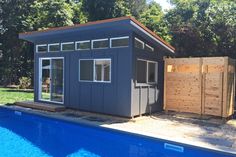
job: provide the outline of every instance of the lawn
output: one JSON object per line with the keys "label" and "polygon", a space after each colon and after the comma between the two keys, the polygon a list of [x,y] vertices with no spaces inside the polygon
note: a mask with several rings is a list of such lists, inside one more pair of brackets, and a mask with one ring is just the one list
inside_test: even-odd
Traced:
{"label": "lawn", "polygon": [[11,103],[10,104],[15,102],[18,101],[33,100],[33,91],[28,90],[26,91],[27,90],[22,90],[10,88],[0,88],[0,104],[7,104]]}

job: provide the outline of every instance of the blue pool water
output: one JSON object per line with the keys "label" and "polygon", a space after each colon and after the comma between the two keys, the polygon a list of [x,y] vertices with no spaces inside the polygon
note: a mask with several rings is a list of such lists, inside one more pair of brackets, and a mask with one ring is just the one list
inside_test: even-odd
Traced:
{"label": "blue pool water", "polygon": [[233,157],[234,155],[209,150],[190,146],[146,137],[98,127],[64,121],[31,114],[23,112],[16,112],[12,110],[4,108],[0,108],[0,157]]}

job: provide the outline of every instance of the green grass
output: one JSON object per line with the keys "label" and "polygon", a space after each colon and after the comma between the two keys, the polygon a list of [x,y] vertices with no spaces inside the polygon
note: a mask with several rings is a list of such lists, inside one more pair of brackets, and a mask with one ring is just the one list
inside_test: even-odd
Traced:
{"label": "green grass", "polygon": [[28,91],[15,89],[9,88],[0,88],[0,104],[11,104],[17,101],[33,100],[33,91]]}

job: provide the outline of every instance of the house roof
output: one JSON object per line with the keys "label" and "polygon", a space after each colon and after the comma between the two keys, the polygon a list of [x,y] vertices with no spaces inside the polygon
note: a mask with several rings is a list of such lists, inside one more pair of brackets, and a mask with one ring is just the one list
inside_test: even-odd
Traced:
{"label": "house roof", "polygon": [[54,31],[65,30],[77,28],[83,27],[100,24],[119,21],[125,20],[129,20],[134,23],[134,25],[140,28],[147,33],[153,37],[165,47],[169,49],[172,52],[176,51],[175,50],[175,48],[168,43],[155,33],[149,29],[141,23],[134,18],[130,16],[124,16],[126,17],[121,17],[109,19],[95,21],[82,24],[75,24],[71,26],[56,27],[50,28],[44,30],[34,31],[29,32],[19,33],[19,36],[29,36],[40,33],[52,32]]}

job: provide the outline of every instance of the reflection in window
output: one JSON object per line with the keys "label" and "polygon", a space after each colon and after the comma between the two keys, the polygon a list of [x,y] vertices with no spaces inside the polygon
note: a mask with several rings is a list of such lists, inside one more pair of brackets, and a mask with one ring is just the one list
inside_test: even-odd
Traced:
{"label": "reflection in window", "polygon": [[95,81],[105,82],[110,81],[110,64],[111,64],[110,60],[95,60]]}
{"label": "reflection in window", "polygon": [[79,61],[80,63],[79,68],[80,70],[79,75],[80,81],[87,81],[104,82],[110,82],[111,80],[111,59],[93,59],[83,60],[83,59]]}
{"label": "reflection in window", "polygon": [[57,44],[49,44],[48,47],[48,51],[51,52],[56,52],[60,50],[60,48],[59,43],[55,43]]}
{"label": "reflection in window", "polygon": [[61,46],[61,51],[70,51],[74,50],[74,42],[68,42],[66,43],[62,43]]}
{"label": "reflection in window", "polygon": [[46,44],[44,45],[36,45],[36,52],[47,52],[47,45]]}
{"label": "reflection in window", "polygon": [[93,45],[93,49],[97,49],[108,48],[109,46],[109,44],[108,39],[97,39],[99,40],[94,40],[92,41]]}
{"label": "reflection in window", "polygon": [[88,41],[80,41],[76,42],[76,50],[89,50],[91,48],[91,44],[90,40],[86,40]]}
{"label": "reflection in window", "polygon": [[111,48],[122,47],[128,47],[129,43],[129,37],[127,37],[129,36],[125,37],[111,38],[110,40],[111,44]]}

